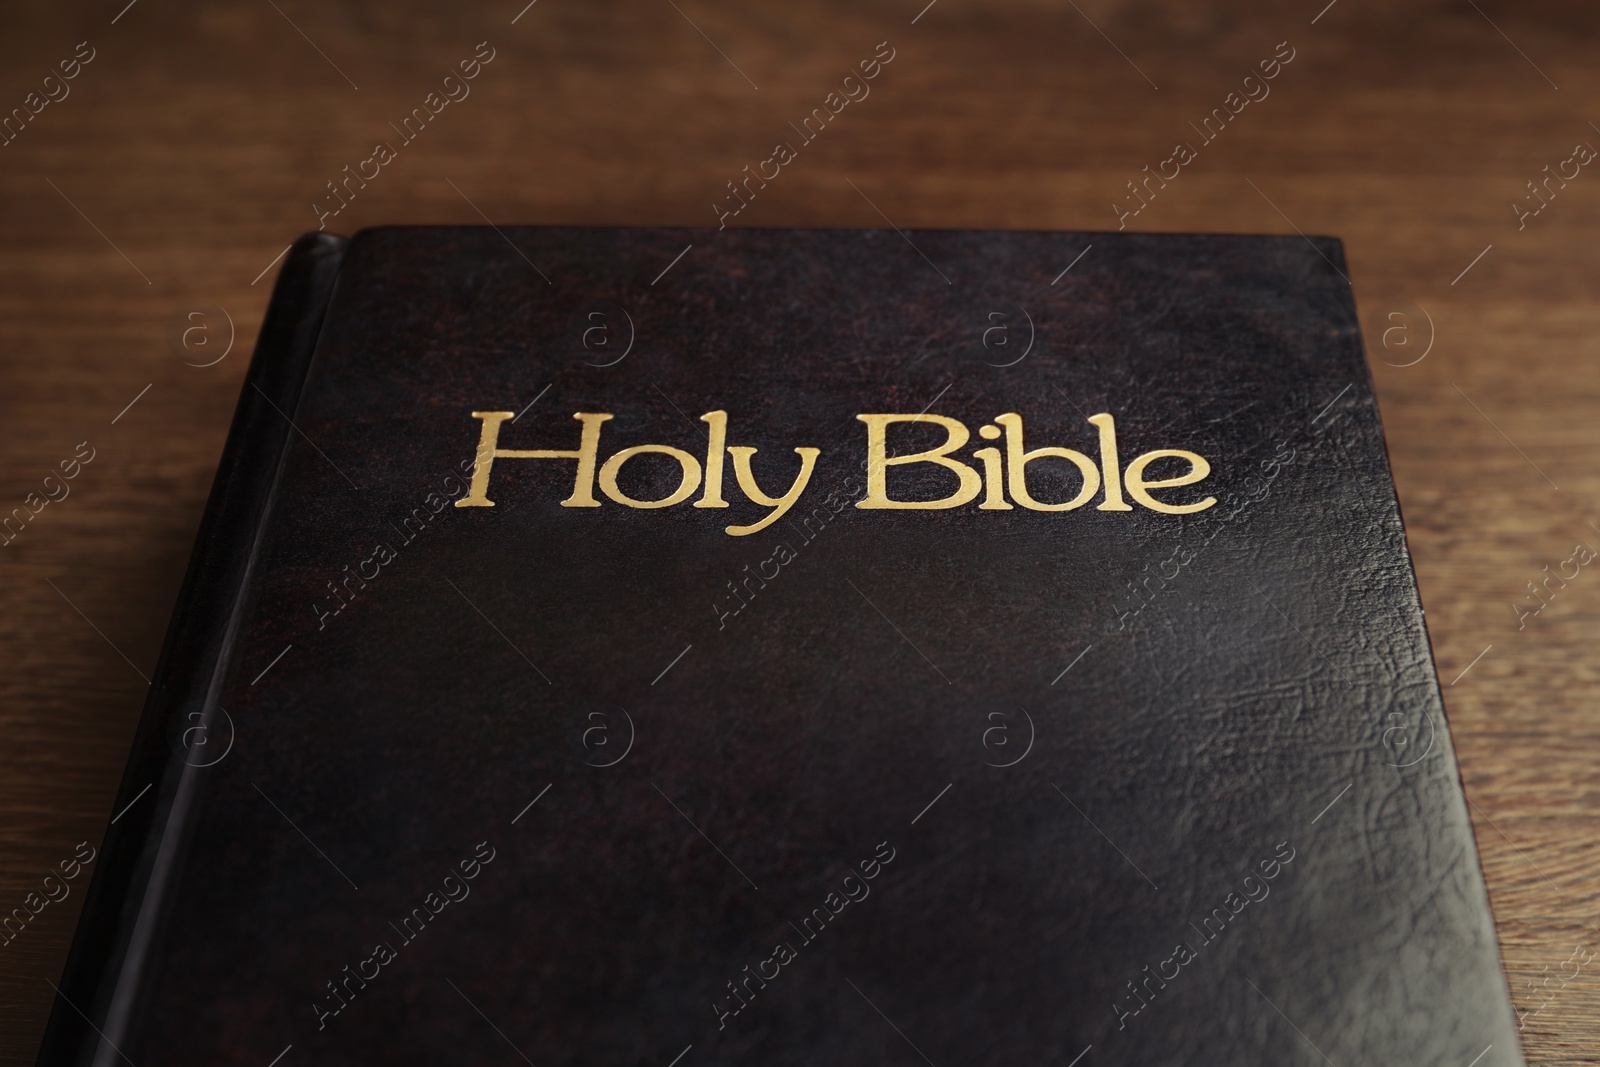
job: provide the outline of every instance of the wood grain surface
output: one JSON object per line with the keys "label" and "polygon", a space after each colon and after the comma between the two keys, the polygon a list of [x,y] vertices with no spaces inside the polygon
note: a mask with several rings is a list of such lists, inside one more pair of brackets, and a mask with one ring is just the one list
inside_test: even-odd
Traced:
{"label": "wood grain surface", "polygon": [[[340,233],[383,222],[715,225],[714,204],[883,40],[895,61],[731,224],[1115,229],[1132,182],[1188,142],[1197,152],[1125,225],[1134,230],[1320,233],[1344,238],[1434,648],[1530,1064],[1600,1063],[1600,962],[1573,964],[1575,946],[1600,945],[1600,576],[1584,566],[1520,624],[1514,605],[1585,542],[1600,550],[1600,305],[1600,172],[1572,161],[1577,144],[1600,146],[1600,11],[1577,3],[1462,0],[1209,3],[1110,0],[767,5],[758,11],[712,0],[502,0],[474,7],[408,2],[328,5],[299,0],[97,0],[91,3],[14,5],[0,16],[0,110],[29,114],[0,152],[0,514],[20,505],[86,440],[95,457],[0,551],[0,913],[17,906],[79,842],[100,840],[272,280],[274,257],[330,202],[325,184],[362,159],[482,41],[495,50],[465,99],[451,103],[327,224]],[[0,1065],[32,1063],[88,879],[0,948]],[[1210,142],[1196,126],[1286,41],[1295,58]],[[87,41],[94,57],[69,82],[43,81]],[[64,95],[31,115],[29,93]]]}

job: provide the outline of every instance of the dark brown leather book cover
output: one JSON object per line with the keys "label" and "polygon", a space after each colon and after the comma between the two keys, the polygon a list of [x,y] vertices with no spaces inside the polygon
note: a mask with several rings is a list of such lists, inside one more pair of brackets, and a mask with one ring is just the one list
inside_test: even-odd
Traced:
{"label": "dark brown leather book cover", "polygon": [[387,228],[300,241],[282,269],[40,1058],[41,1064],[864,1064],[1522,1064],[1517,1035],[1404,538],[1340,243],[1328,238],[943,231]]}

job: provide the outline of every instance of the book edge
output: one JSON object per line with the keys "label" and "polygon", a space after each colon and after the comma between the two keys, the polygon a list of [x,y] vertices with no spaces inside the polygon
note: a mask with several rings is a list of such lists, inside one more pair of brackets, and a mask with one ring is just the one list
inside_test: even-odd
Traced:
{"label": "book edge", "polygon": [[[1449,769],[1448,777],[1458,796],[1451,801],[1464,823],[1475,875],[1474,888],[1479,895],[1489,940],[1493,945],[1504,995],[1502,1000],[1510,1015],[1514,1067],[1522,1067],[1526,1062],[1511,976],[1498,916],[1488,886],[1478,828],[1472,816],[1453,727],[1444,694],[1432,632],[1427,619],[1410,538],[1410,527],[1406,524],[1395,478],[1392,454],[1382,418],[1382,407],[1360,326],[1359,313],[1352,284],[1350,308],[1356,319],[1355,334],[1368,395],[1372,397],[1373,412],[1388,478],[1387,488],[1400,529],[1400,546],[1406,565],[1408,604],[1420,627],[1428,657],[1431,701],[1437,709],[1445,735]],[[1333,248],[1337,269],[1349,273],[1341,239],[1333,238]]]}
{"label": "book edge", "polygon": [[[35,1063],[41,1067],[119,1062],[121,1040],[132,1018],[146,952],[160,921],[168,879],[180,862],[195,778],[204,767],[188,762],[182,725],[196,719],[203,731],[216,724],[221,680],[227,667],[262,528],[292,429],[286,413],[296,409],[349,240],[329,234],[310,232],[295,242],[275,282],[149,691],[93,873]],[[147,790],[155,794],[150,803],[138,804]]]}

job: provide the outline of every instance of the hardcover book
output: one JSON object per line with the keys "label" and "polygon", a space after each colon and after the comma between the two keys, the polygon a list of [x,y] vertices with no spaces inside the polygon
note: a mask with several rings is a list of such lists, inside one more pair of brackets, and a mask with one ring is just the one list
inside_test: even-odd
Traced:
{"label": "hardcover book", "polygon": [[1340,243],[1328,238],[1041,232],[577,228],[388,228],[302,238],[281,268],[38,1062],[42,1064],[843,1064],[1522,1064],[1516,1028],[1422,617]]}

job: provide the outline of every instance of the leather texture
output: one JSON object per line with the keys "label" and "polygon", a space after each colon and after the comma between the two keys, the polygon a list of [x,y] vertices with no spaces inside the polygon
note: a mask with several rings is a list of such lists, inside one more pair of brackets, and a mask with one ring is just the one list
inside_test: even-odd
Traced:
{"label": "leather texture", "polygon": [[[235,634],[205,688],[231,725],[227,757],[195,771],[182,848],[167,855],[160,926],[135,962],[74,957],[72,981],[104,985],[114,970],[139,990],[116,1044],[136,1063],[302,1063],[773,1064],[1349,1064],[1503,1067],[1523,1063],[1338,242],[1328,238],[939,231],[379,228],[350,240],[276,473],[249,481],[265,512]],[[979,427],[1018,412],[1029,448],[1066,447],[1101,461],[1093,414],[1113,414],[1121,463],[1162,448],[1206,456],[1210,476],[1157,497],[1218,502],[1198,514],[1077,510],[860,510],[869,412],[957,418],[973,435],[956,456],[978,469]],[[480,437],[475,411],[508,411],[501,449],[576,449],[579,412],[607,412],[598,455],[652,443],[707,459],[707,412],[722,410],[767,493],[793,479],[799,446],[821,450],[800,505],[762,532],[731,538],[723,527],[763,516],[724,472],[728,508],[561,507],[576,477],[571,459],[497,459],[486,507],[455,508]],[[631,461],[618,482],[639,499],[670,494],[679,465],[656,455]],[[908,463],[887,473],[895,497],[931,499],[953,491],[950,471]],[[1028,465],[1028,489],[1043,502],[1070,498],[1083,478],[1059,459]],[[49,1047],[41,1062],[121,1062],[90,1033]],[[899,455],[937,445],[944,430],[901,423],[889,435]],[[190,586],[185,603],[236,599],[220,577]],[[199,639],[181,610],[171,641]],[[86,923],[119,907],[103,895]]]}

